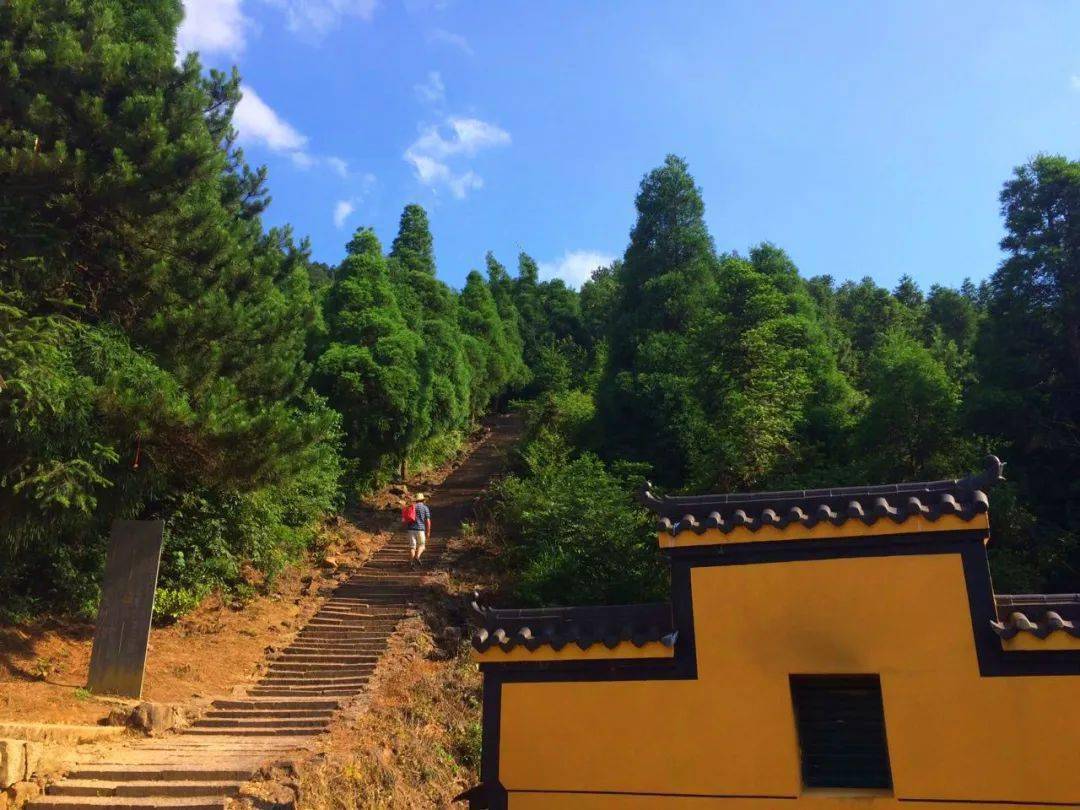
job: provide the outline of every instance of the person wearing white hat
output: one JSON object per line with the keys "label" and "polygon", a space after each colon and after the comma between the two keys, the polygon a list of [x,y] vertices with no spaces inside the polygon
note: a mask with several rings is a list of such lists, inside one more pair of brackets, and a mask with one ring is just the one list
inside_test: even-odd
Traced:
{"label": "person wearing white hat", "polygon": [[407,532],[410,544],[410,566],[420,566],[422,556],[425,550],[427,538],[431,531],[431,512],[426,503],[426,494],[421,492],[412,497],[412,503],[407,503],[402,512],[402,520]]}

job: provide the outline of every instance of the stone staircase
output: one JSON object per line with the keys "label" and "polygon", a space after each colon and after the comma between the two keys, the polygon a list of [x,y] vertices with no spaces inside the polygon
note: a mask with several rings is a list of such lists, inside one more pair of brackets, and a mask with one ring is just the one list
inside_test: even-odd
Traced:
{"label": "stone staircase", "polygon": [[133,747],[112,752],[107,762],[81,764],[27,806],[37,810],[86,807],[221,809],[266,762],[304,748],[329,727],[335,711],[364,689],[397,624],[408,614],[419,593],[423,574],[438,563],[444,549],[446,536],[470,516],[474,497],[481,492],[520,430],[519,422],[509,417],[494,417],[489,436],[431,497],[435,534],[429,540],[422,570],[410,568],[408,541],[401,531],[335,590],[286,648],[268,662],[266,673],[241,696],[215,700],[205,714],[188,729],[167,737],[143,740]]}
{"label": "stone staircase", "polygon": [[[356,573],[339,586],[283,651],[269,661],[265,674],[241,696],[215,700],[208,711],[190,727],[173,736],[152,740],[115,754],[110,764],[89,764],[76,768],[28,806],[37,810],[88,807],[157,808],[175,807],[220,810],[267,758],[303,748],[314,736],[326,731],[337,708],[364,690],[390,635],[415,601],[424,569],[410,569],[408,543],[400,532]],[[425,569],[438,561],[443,545],[435,535],[424,557]]]}

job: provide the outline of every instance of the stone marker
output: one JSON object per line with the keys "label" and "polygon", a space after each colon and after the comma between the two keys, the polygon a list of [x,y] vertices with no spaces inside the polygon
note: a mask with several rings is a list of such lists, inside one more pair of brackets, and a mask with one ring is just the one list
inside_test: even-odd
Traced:
{"label": "stone marker", "polygon": [[88,687],[94,693],[140,698],[155,593],[162,547],[164,522],[160,521],[139,521],[117,520],[113,524],[91,657]]}

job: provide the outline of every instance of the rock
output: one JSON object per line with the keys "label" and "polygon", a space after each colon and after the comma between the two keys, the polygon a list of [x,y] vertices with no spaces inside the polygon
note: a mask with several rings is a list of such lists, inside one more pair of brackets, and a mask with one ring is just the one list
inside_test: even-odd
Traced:
{"label": "rock", "polygon": [[0,739],[0,790],[26,779],[26,742],[18,739]]}
{"label": "rock", "polygon": [[461,643],[463,637],[463,633],[460,627],[450,625],[444,628],[442,635],[442,639],[447,646],[456,647]]}
{"label": "rock", "polygon": [[25,803],[34,799],[41,795],[41,787],[36,782],[26,781],[20,781],[11,786],[9,793],[12,804],[14,808],[21,808]]}
{"label": "rock", "polygon": [[130,726],[132,710],[126,707],[116,707],[111,710],[105,720],[103,725],[110,726]]}
{"label": "rock", "polygon": [[0,810],[9,810],[10,806],[8,795],[6,791],[0,791]]}
{"label": "rock", "polygon": [[183,727],[186,723],[187,718],[182,708],[174,705],[149,702],[145,702],[138,705],[131,714],[130,723],[131,727],[153,735]]}
{"label": "rock", "polygon": [[337,559],[333,556],[328,555],[323,557],[320,563],[321,566],[327,568],[335,568],[339,565]]}

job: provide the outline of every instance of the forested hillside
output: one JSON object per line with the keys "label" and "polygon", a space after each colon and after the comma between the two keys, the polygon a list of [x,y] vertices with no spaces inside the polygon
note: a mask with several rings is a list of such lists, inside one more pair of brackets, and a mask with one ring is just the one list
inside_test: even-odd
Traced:
{"label": "forested hillside", "polygon": [[17,2],[0,5],[0,400],[0,606],[7,614],[94,608],[110,521],[119,517],[167,518],[167,539],[156,606],[159,615],[179,615],[216,587],[248,592],[308,546],[319,519],[388,478],[401,464],[439,461],[453,452],[475,418],[512,388],[522,390],[529,378],[514,299],[521,290],[533,323],[560,319],[532,277],[531,284],[515,285],[491,258],[491,283],[474,272],[460,293],[438,280],[427,217],[420,205],[407,206],[388,255],[371,229],[357,229],[338,268],[320,267],[288,229],[266,229],[259,218],[269,201],[265,171],[246,164],[230,121],[242,91],[239,76],[203,71],[195,55],[176,65],[173,48],[181,13],[179,2]]}
{"label": "forested hillside", "polygon": [[93,609],[110,521],[122,517],[168,519],[158,614],[178,616],[215,588],[250,592],[311,544],[318,521],[410,465],[433,463],[451,454],[480,413],[518,399],[530,415],[531,432],[518,469],[493,495],[489,526],[504,537],[519,601],[553,603],[649,599],[665,589],[648,517],[631,500],[645,476],[672,491],[795,487],[959,476],[979,466],[988,450],[1007,460],[1009,481],[994,497],[992,558],[999,591],[1080,590],[1080,163],[1045,155],[1019,168],[1001,192],[1006,258],[998,268],[968,267],[983,282],[922,290],[907,276],[891,292],[871,280],[805,279],[782,248],[765,242],[744,253],[719,249],[705,224],[703,199],[684,162],[672,156],[643,179],[626,255],[575,291],[560,281],[540,281],[537,263],[522,252],[513,275],[492,253],[457,291],[438,278],[427,214],[419,205],[406,206],[388,252],[371,228],[358,228],[335,268],[312,262],[308,242],[261,222],[269,199],[266,170],[246,164],[231,119],[242,90],[239,75],[203,70],[196,56],[174,61],[179,2],[13,0],[0,6],[0,605],[6,614]]}
{"label": "forested hillside", "polygon": [[994,491],[990,556],[1000,591],[1080,591],[1080,163],[1043,155],[1017,169],[1001,193],[1006,258],[998,268],[970,268],[986,281],[923,291],[907,276],[890,292],[870,279],[840,283],[828,276],[803,279],[783,249],[765,242],[743,253],[718,251],[705,223],[702,196],[683,161],[672,156],[642,179],[635,222],[623,260],[596,272],[580,293],[582,342],[551,344],[545,364],[547,393],[530,406],[532,433],[519,473],[505,481],[492,505],[492,527],[509,541],[518,602],[544,603],[652,599],[664,589],[650,518],[632,500],[646,477],[669,491],[720,491],[811,487],[957,477],[980,467],[987,452],[1006,460],[1008,482]]}

